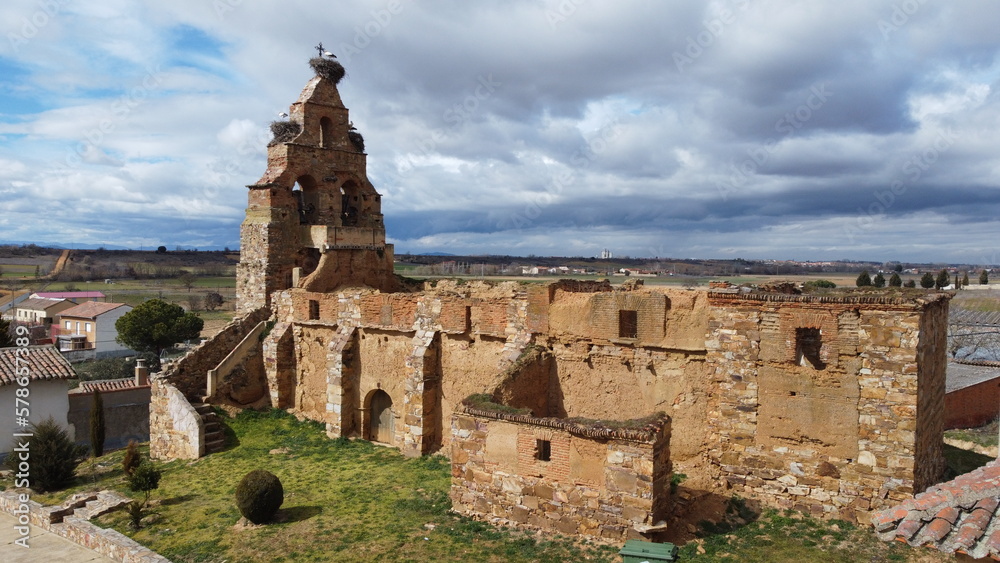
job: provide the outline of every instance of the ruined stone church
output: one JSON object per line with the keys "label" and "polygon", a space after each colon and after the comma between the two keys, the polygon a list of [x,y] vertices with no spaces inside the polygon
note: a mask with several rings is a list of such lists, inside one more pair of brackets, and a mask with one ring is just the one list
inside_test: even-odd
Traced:
{"label": "ruined stone church", "polygon": [[824,516],[866,521],[869,511],[896,503],[942,479],[942,442],[948,294],[926,293],[800,295],[714,284],[706,291],[566,280],[553,283],[408,281],[393,274],[393,247],[386,242],[380,195],[368,179],[363,139],[353,126],[337,89],[344,68],[330,59],[312,59],[315,74],[290,108],[288,122],[274,124],[266,172],[249,190],[238,272],[238,317],[221,332],[153,379],[151,454],[159,459],[198,458],[221,446],[221,432],[207,404],[282,408],[323,423],[330,438],[344,436],[384,443],[412,456],[443,454],[451,459],[454,510],[494,522],[621,541],[660,532],[671,516],[670,479],[675,464],[701,485]]}

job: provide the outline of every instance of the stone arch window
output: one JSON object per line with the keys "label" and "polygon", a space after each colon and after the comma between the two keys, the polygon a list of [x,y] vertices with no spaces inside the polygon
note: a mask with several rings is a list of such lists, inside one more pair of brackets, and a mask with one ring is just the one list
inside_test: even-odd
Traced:
{"label": "stone arch window", "polygon": [[320,120],[320,146],[323,148],[332,148],[333,142],[333,121],[328,117],[322,117]]}
{"label": "stone arch window", "polygon": [[303,175],[296,180],[296,184],[293,188],[293,195],[297,190],[301,194],[296,197],[299,204],[299,212],[300,224],[311,224],[316,222],[318,214],[319,202],[319,194],[316,181],[311,175]]}
{"label": "stone arch window", "polygon": [[343,226],[358,226],[360,215],[360,189],[354,181],[348,180],[342,185],[341,190],[342,205],[341,206],[341,218]]}

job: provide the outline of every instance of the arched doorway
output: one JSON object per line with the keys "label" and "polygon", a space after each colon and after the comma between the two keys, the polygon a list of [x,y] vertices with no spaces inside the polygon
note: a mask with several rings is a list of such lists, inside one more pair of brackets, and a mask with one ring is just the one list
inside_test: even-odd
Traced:
{"label": "arched doorway", "polygon": [[372,441],[389,444],[393,443],[394,425],[394,417],[392,411],[392,401],[389,395],[384,391],[379,389],[372,394],[369,407],[369,421],[370,419],[369,432],[367,438]]}

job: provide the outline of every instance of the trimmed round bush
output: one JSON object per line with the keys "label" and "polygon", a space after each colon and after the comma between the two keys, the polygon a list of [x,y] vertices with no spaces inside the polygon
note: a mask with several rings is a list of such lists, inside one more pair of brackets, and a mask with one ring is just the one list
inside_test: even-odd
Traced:
{"label": "trimmed round bush", "polygon": [[241,514],[251,522],[255,524],[261,524],[270,520],[276,513],[283,502],[283,488],[277,476],[265,470],[256,469],[250,472],[241,479],[236,488],[235,493],[237,506]]}

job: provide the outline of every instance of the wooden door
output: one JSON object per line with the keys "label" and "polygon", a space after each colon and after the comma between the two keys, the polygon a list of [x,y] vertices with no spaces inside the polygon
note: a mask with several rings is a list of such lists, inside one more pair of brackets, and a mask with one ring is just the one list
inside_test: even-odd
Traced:
{"label": "wooden door", "polygon": [[371,411],[370,415],[371,425],[369,440],[390,444],[393,442],[394,418],[392,411],[392,401],[388,394],[381,390],[377,390],[372,397],[370,407]]}

